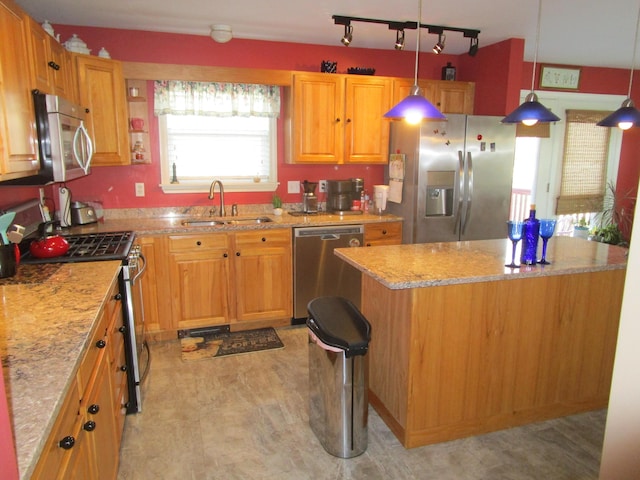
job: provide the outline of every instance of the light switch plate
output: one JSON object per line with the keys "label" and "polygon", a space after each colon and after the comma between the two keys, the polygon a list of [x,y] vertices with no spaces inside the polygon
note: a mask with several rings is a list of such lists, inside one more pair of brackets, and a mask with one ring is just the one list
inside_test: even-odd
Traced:
{"label": "light switch plate", "polygon": [[135,183],[135,193],[136,197],[144,197],[145,195],[145,187],[144,183]]}
{"label": "light switch plate", "polygon": [[287,193],[290,194],[296,194],[300,193],[300,182],[298,181],[288,181],[288,188]]}

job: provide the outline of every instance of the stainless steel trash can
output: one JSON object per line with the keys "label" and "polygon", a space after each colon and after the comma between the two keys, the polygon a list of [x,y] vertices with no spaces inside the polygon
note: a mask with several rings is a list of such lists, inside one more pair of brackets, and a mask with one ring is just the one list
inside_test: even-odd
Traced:
{"label": "stainless steel trash can", "polygon": [[310,426],[325,450],[332,455],[342,458],[352,458],[365,452],[368,444],[368,360],[366,355],[370,339],[370,324],[353,303],[343,297],[319,297],[309,302],[307,323],[309,335],[309,388],[310,392],[309,417]]}

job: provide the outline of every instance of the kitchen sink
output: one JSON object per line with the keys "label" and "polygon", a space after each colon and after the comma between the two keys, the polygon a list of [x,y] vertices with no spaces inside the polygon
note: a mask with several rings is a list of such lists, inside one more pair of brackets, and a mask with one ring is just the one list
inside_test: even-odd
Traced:
{"label": "kitchen sink", "polygon": [[185,220],[180,223],[184,226],[201,227],[224,225],[234,225],[257,224],[272,222],[271,218],[265,216],[263,217],[253,217],[247,218],[235,217],[232,219],[225,220],[219,219],[193,219]]}
{"label": "kitchen sink", "polygon": [[225,221],[215,220],[196,219],[194,220],[187,220],[180,222],[184,226],[208,226],[225,225]]}

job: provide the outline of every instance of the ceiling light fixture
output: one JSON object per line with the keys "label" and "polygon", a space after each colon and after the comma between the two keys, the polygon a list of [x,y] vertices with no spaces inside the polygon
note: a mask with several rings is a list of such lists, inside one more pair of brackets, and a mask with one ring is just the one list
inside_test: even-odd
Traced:
{"label": "ceiling light fixture", "polygon": [[521,105],[508,115],[502,119],[502,123],[523,123],[524,125],[531,126],[539,122],[555,122],[561,119],[554,114],[537,100],[538,98],[534,91],[537,59],[539,43],[540,28],[541,18],[542,0],[538,0],[538,14],[537,29],[535,51],[532,74],[531,88],[531,92],[526,96],[525,100]]}
{"label": "ceiling light fixture", "polygon": [[400,30],[397,30],[396,37],[396,41],[394,47],[397,50],[403,50],[405,45],[405,34],[404,29]]}
{"label": "ceiling light fixture", "polygon": [[474,37],[470,38],[470,46],[468,54],[473,57],[477,54],[478,50],[478,42],[479,42],[477,37],[473,38]]}
{"label": "ceiling light fixture", "polygon": [[640,23],[640,7],[639,5],[634,44],[628,91],[628,95],[622,104],[620,108],[596,124],[599,126],[610,127],[617,127],[623,130],[627,130],[633,127],[640,126],[640,112],[635,106],[631,96],[632,81],[635,64],[636,49],[638,40],[638,30]]}
{"label": "ceiling light fixture", "polygon": [[446,35],[443,33],[439,33],[439,35],[438,42],[434,45],[433,49],[432,49],[435,54],[439,54],[444,50],[445,46]]}
{"label": "ceiling light fixture", "polygon": [[345,25],[345,31],[344,35],[341,40],[341,43],[346,46],[349,46],[352,41],[353,37],[352,32],[353,34],[353,28],[350,24],[346,24],[348,25]]}
{"label": "ceiling light fixture", "polygon": [[[404,119],[411,124],[419,124],[423,119],[436,120],[445,120],[446,118],[436,107],[423,96],[422,91],[418,85],[418,68],[420,44],[420,30],[418,27],[417,32],[415,66],[414,83],[408,96],[397,104],[390,110],[383,117],[394,119]],[[418,0],[419,8],[419,15],[418,22],[416,26],[421,25],[422,9],[422,0]]]}
{"label": "ceiling light fixture", "polygon": [[227,43],[233,38],[231,26],[227,25],[220,24],[216,24],[211,26],[211,31],[210,35],[213,40],[219,43]]}

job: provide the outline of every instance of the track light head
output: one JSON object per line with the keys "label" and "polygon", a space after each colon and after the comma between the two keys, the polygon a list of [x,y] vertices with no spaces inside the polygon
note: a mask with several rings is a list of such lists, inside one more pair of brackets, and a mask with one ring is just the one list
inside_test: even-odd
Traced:
{"label": "track light head", "polygon": [[405,34],[404,29],[400,30],[397,30],[395,46],[393,47],[397,50],[403,50],[405,45]]}
{"label": "track light head", "polygon": [[439,54],[444,50],[445,46],[446,35],[440,32],[438,42],[434,45],[433,50],[434,54]]}
{"label": "track light head", "polygon": [[344,35],[341,40],[341,43],[346,46],[349,46],[352,41],[353,35],[352,37],[353,30],[353,26],[349,25],[351,24],[346,24],[345,27],[345,31]]}
{"label": "track light head", "polygon": [[473,57],[477,54],[478,50],[478,39],[477,37],[473,38],[474,37],[470,38],[470,44],[469,53],[468,51],[469,56]]}

